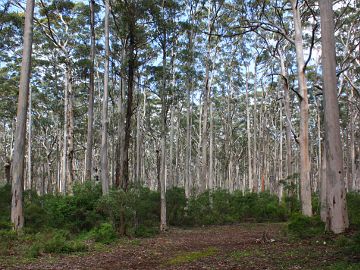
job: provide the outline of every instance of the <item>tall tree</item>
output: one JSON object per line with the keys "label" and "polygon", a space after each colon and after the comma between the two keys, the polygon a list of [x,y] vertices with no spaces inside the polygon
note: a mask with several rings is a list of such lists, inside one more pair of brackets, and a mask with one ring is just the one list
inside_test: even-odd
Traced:
{"label": "tall tree", "polygon": [[109,58],[110,54],[109,41],[109,13],[110,9],[109,0],[105,0],[105,58],[104,81],[104,89],[102,109],[102,129],[101,152],[101,176],[102,190],[103,194],[108,194],[109,190],[109,182],[108,161],[108,136],[107,132],[108,114],[108,101],[109,79]]}
{"label": "tall tree", "polygon": [[17,113],[17,120],[15,133],[14,150],[12,168],[12,193],[11,216],[11,221],[13,224],[13,228],[17,231],[22,229],[24,225],[23,200],[24,176],[24,161],[25,149],[26,127],[26,119],[28,103],[29,88],[31,72],[31,58],[32,52],[33,30],[33,19],[35,0],[27,0],[26,7],[24,31],[23,42],[24,42],[23,49],[21,69]]}
{"label": "tall tree", "polygon": [[337,94],[336,59],[334,31],[335,27],[334,20],[334,16],[332,8],[332,1],[328,0],[319,0],[321,23],[322,64],[323,80],[324,109],[325,133],[325,151],[326,165],[325,169],[326,179],[326,202],[327,216],[326,220],[327,228],[336,234],[344,232],[349,225],[346,203],[345,182],[345,177],[343,165],[342,148],[340,133],[339,110]]}
{"label": "tall tree", "polygon": [[89,80],[88,103],[88,112],[87,135],[87,140],[85,158],[85,180],[91,180],[92,174],[92,165],[93,143],[93,136],[94,102],[94,83],[95,49],[95,10],[94,12],[95,6],[95,0],[89,0],[90,8],[90,24],[91,42],[90,53]]}
{"label": "tall tree", "polygon": [[293,19],[295,34],[295,43],[298,81],[300,104],[300,133],[299,137],[300,147],[300,193],[302,209],[302,213],[307,216],[312,216],[311,194],[310,175],[309,143],[309,129],[308,125],[309,119],[309,111],[308,96],[305,72],[305,65],[303,47],[302,28],[299,2],[296,0],[291,0]]}

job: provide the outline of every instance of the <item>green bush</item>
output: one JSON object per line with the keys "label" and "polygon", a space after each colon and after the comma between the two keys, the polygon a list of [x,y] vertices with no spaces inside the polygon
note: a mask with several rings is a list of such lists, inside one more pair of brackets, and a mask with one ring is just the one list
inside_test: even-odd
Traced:
{"label": "green bush", "polygon": [[116,232],[113,227],[110,223],[102,223],[100,226],[94,229],[90,232],[91,237],[97,242],[103,243],[104,244],[108,244],[116,240],[117,236]]}
{"label": "green bush", "polygon": [[294,236],[300,238],[309,238],[317,236],[324,234],[324,231],[325,225],[321,220],[319,216],[307,217],[300,214],[294,214],[291,218],[289,223],[288,226],[289,233]]}
{"label": "green bush", "polygon": [[166,192],[167,216],[167,218],[169,225],[181,226],[184,222],[186,203],[185,190],[181,188],[176,188],[176,187],[171,189]]}
{"label": "green bush", "polygon": [[68,231],[64,230],[55,230],[53,231],[47,231],[43,233],[39,233],[35,235],[32,243],[26,251],[26,255],[29,257],[36,257],[43,253],[65,253],[80,252],[87,251],[88,247],[81,241],[77,240],[71,240],[72,236]]}
{"label": "green bush", "polygon": [[0,230],[0,255],[9,255],[11,249],[14,243],[17,239],[18,238],[16,232],[15,232],[11,230]]}
{"label": "green bush", "polygon": [[348,240],[348,241],[344,246],[344,253],[347,255],[353,256],[357,258],[358,261],[360,261],[360,232],[357,232],[352,238]]}
{"label": "green bush", "polygon": [[97,209],[115,228],[120,234],[124,234],[127,230],[133,226],[135,219],[135,212],[134,207],[135,195],[132,191],[126,192],[120,189],[121,190],[110,190],[109,195],[103,197],[98,201],[97,205]]}
{"label": "green bush", "polygon": [[48,226],[55,228],[64,228],[74,233],[78,233],[82,231],[88,231],[101,223],[105,219],[96,210],[96,206],[101,196],[101,186],[90,181],[83,184],[78,184],[74,185],[74,192],[73,196],[51,195],[44,196],[44,209],[48,218]]}
{"label": "green bush", "polygon": [[0,229],[7,229],[11,228],[10,220],[11,200],[11,187],[10,185],[6,185],[1,187],[0,188]]}
{"label": "green bush", "polygon": [[157,227],[150,227],[142,225],[141,225],[136,228],[135,227],[134,235],[137,237],[151,237],[159,233],[159,229],[157,225]]}
{"label": "green bush", "polygon": [[356,227],[354,228],[360,229],[360,194],[355,192],[351,192],[347,194],[347,203],[348,209],[349,219],[351,226]]}

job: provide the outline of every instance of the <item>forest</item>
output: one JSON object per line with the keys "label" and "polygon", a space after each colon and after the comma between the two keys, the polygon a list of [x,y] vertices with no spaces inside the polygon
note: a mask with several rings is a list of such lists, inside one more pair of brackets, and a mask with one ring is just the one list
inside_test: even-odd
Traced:
{"label": "forest", "polygon": [[360,269],[360,131],[359,121],[360,99],[360,2],[356,0],[17,0],[0,0],[0,269],[334,269]]}

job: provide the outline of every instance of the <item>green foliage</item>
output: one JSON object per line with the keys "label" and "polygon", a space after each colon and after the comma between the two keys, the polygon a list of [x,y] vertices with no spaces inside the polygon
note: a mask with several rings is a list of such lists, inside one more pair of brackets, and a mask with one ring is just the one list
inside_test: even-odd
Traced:
{"label": "green foliage", "polygon": [[97,242],[103,243],[104,244],[108,244],[116,240],[117,236],[116,232],[113,227],[112,224],[108,223],[101,223],[99,227],[95,228],[94,229],[90,231],[91,238],[92,238]]}
{"label": "green foliage", "polygon": [[42,233],[39,233],[35,235],[33,242],[27,250],[26,255],[29,257],[36,257],[43,253],[63,253],[82,252],[88,250],[88,247],[82,242],[78,240],[70,240],[72,236],[71,236],[69,232],[65,230],[53,230]]}
{"label": "green foliage", "polygon": [[291,235],[302,239],[307,238],[309,238],[317,236],[324,234],[324,231],[325,225],[321,220],[319,216],[308,217],[300,214],[294,214],[290,219],[290,221],[288,225],[288,229]]}
{"label": "green foliage", "polygon": [[169,223],[169,225],[173,225],[182,224],[184,220],[185,211],[186,205],[186,199],[184,189],[178,188],[174,187],[176,188],[171,189],[166,192],[167,214],[167,219]]}
{"label": "green foliage", "polygon": [[177,226],[185,226],[223,224],[229,224],[239,222],[255,221],[259,222],[272,221],[286,221],[290,212],[286,209],[286,205],[279,202],[277,197],[268,193],[262,193],[258,194],[252,193],[247,193],[244,195],[239,191],[231,193],[225,190],[218,190],[211,192],[206,192],[195,197],[190,198],[187,205],[183,189],[176,189],[168,193],[167,201],[168,207],[168,216],[169,224]]}
{"label": "green foliage", "polygon": [[44,198],[44,207],[48,220],[48,226],[55,228],[64,228],[74,233],[78,233],[82,231],[91,229],[100,223],[103,218],[96,210],[97,201],[101,198],[101,187],[89,181],[81,185],[78,184],[74,186],[74,196],[51,195]]}
{"label": "green foliage", "polygon": [[347,202],[348,210],[350,225],[358,229],[360,229],[360,194],[355,192],[352,192],[347,194]]}
{"label": "green foliage", "polygon": [[37,193],[33,191],[29,190],[24,192],[24,200],[25,204],[24,209],[25,227],[28,232],[35,232],[40,230],[47,226],[48,222],[48,217],[46,212],[43,206],[44,202],[44,198],[37,195]]}
{"label": "green foliage", "polygon": [[338,245],[343,247],[343,252],[344,254],[349,256],[354,257],[359,261],[360,261],[360,232],[357,232],[353,237],[349,238],[343,238],[337,242]]}
{"label": "green foliage", "polygon": [[169,260],[168,264],[172,265],[176,265],[180,264],[185,263],[196,261],[210,256],[214,256],[218,251],[218,249],[214,247],[210,247],[206,249],[201,251],[185,252],[184,252]]}
{"label": "green foliage", "polygon": [[155,226],[149,227],[142,225],[138,225],[140,226],[137,226],[134,232],[135,237],[151,237],[159,233],[159,229],[158,226],[154,227]]}
{"label": "green foliage", "polygon": [[0,255],[10,255],[8,254],[15,240],[17,240],[17,235],[14,231],[10,230],[0,230]]}
{"label": "green foliage", "polygon": [[0,230],[5,229],[5,230],[11,228],[10,218],[11,202],[11,187],[10,185],[7,185],[0,187]]}

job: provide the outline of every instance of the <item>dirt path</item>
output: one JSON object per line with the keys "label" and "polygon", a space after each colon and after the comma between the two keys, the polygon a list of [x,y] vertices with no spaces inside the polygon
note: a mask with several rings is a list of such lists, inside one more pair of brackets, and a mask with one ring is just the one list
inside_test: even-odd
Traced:
{"label": "dirt path", "polygon": [[172,229],[168,232],[152,238],[129,241],[112,246],[110,251],[102,251],[90,252],[79,255],[56,257],[44,257],[35,263],[11,269],[141,269],[145,270],[150,269],[239,269],[243,270],[254,269],[322,269],[336,260],[336,252],[333,247],[320,242],[290,241],[283,237],[282,229],[284,225],[278,224],[241,224],[229,226],[215,226],[199,228],[189,230],[177,229]]}

